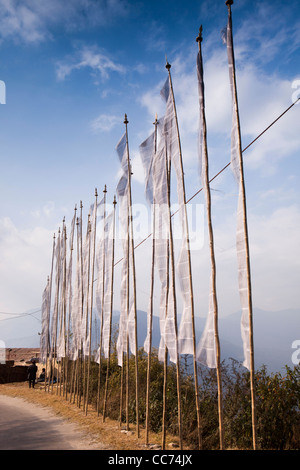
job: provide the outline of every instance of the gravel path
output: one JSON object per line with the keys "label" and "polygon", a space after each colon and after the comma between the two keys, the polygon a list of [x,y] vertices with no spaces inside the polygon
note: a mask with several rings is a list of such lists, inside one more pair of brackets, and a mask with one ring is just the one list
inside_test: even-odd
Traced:
{"label": "gravel path", "polygon": [[0,450],[102,450],[107,448],[96,438],[86,434],[77,426],[57,416],[47,408],[27,402],[23,399],[0,395]]}

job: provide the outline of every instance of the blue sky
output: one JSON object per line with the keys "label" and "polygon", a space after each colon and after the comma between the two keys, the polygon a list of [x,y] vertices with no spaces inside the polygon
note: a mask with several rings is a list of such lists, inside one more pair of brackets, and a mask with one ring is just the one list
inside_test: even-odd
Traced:
{"label": "blue sky", "polygon": [[[0,312],[22,312],[39,307],[51,262],[52,238],[65,217],[70,222],[75,204],[82,200],[86,211],[94,199],[94,187],[100,193],[107,184],[108,198],[112,201],[119,175],[119,162],[114,148],[124,132],[124,113],[129,117],[129,144],[133,167],[133,202],[145,205],[143,174],[138,147],[152,130],[155,113],[162,114],[165,109],[158,93],[166,78],[165,55],[170,62],[182,141],[187,196],[191,197],[200,186],[197,149],[198,107],[196,72],[197,36],[200,24],[203,24],[203,50],[210,165],[211,177],[230,161],[231,105],[226,50],[221,40],[221,31],[227,24],[227,9],[224,1],[178,1],[74,0],[67,2],[59,0],[0,0],[0,79],[6,83],[6,104],[0,104],[0,154],[1,162],[0,185]],[[254,306],[268,310],[299,307],[300,256],[299,243],[300,216],[299,199],[300,104],[296,106],[244,154],[245,162]],[[300,95],[300,5],[298,0],[285,2],[237,0],[232,9],[243,146],[247,145]],[[235,236],[237,190],[229,168],[212,184],[220,314],[224,316],[239,309],[236,273]],[[197,315],[206,316],[210,267],[205,235],[203,247],[192,254]],[[138,307],[146,311],[148,300],[150,253],[149,242],[138,248],[136,257],[138,276]],[[204,200],[201,194],[192,202],[203,207]]]}

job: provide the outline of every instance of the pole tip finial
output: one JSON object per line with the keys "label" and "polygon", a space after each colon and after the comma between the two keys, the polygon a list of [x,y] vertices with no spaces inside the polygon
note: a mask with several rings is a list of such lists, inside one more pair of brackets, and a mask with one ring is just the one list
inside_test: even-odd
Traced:
{"label": "pole tip finial", "polygon": [[107,187],[105,183],[103,192],[106,193],[107,193]]}
{"label": "pole tip finial", "polygon": [[234,3],[233,0],[226,0],[225,4],[229,7]]}
{"label": "pole tip finial", "polygon": [[196,39],[197,42],[202,42],[203,39],[202,34],[203,29],[202,24],[199,29],[199,33]]}
{"label": "pole tip finial", "polygon": [[125,114],[124,120],[124,124],[128,124],[128,122],[129,122],[127,118],[127,114]]}
{"label": "pole tip finial", "polygon": [[116,195],[114,195],[113,205],[114,203],[114,205],[117,204]]}
{"label": "pole tip finial", "polygon": [[98,195],[97,188],[95,188],[95,195],[97,198]]}
{"label": "pole tip finial", "polygon": [[165,66],[168,71],[171,69],[171,65],[168,61],[167,59],[167,55],[165,56],[166,58],[166,65]]}

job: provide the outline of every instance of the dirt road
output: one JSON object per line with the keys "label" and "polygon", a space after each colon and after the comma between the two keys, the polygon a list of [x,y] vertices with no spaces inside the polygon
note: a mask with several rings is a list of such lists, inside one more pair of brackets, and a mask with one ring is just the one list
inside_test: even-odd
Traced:
{"label": "dirt road", "polygon": [[47,408],[27,402],[23,399],[0,395],[0,450],[101,450],[107,448],[96,438],[86,434],[76,426],[58,417]]}

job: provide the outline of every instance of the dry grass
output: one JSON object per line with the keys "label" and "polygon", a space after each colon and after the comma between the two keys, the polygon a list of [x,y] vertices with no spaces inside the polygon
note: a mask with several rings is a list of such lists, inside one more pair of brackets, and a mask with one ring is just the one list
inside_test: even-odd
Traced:
{"label": "dry grass", "polygon": [[[97,412],[89,406],[87,416],[84,411],[75,404],[69,402],[69,400],[57,393],[55,384],[52,393],[45,392],[44,386],[37,384],[35,389],[29,389],[27,383],[14,383],[12,384],[0,384],[0,394],[14,397],[18,397],[34,404],[49,407],[57,415],[79,426],[83,431],[91,436],[91,440],[98,439],[109,449],[114,450],[144,450],[150,448],[145,446],[145,429],[140,427],[140,437],[138,440],[136,432],[135,425],[131,425],[128,434],[121,429],[118,422],[106,418],[105,423],[102,422],[102,416],[97,417]],[[161,441],[161,434],[149,433],[149,441],[150,445],[160,445]],[[173,443],[178,442],[175,436],[167,436],[167,448],[173,448]]]}

